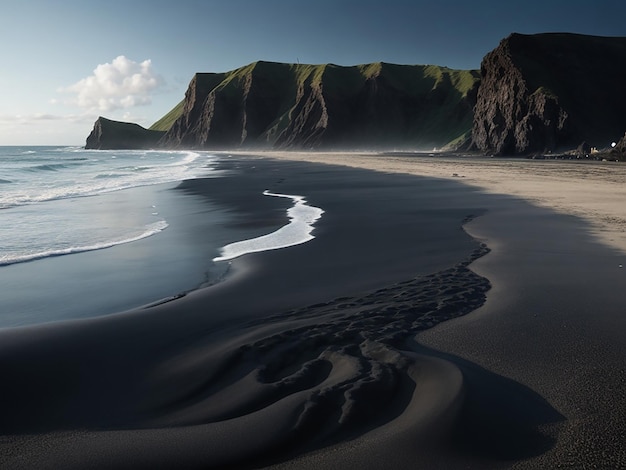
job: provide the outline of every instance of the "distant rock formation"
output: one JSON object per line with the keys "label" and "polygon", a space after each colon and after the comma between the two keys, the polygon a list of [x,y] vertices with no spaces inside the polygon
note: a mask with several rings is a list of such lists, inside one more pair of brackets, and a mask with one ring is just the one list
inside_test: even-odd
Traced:
{"label": "distant rock formation", "polygon": [[472,132],[473,146],[481,151],[497,155],[521,155],[575,149],[584,142],[592,147],[606,147],[626,132],[626,88],[623,74],[626,69],[626,38],[610,38],[561,33],[532,35],[511,34],[483,59],[481,67],[481,84],[478,91]]}
{"label": "distant rock formation", "polygon": [[100,116],[95,123],[93,129],[87,138],[85,148],[88,149],[140,149],[157,147],[159,139],[162,138],[165,132],[146,129],[136,124],[110,120]]}
{"label": "distant rock formation", "polygon": [[606,150],[626,132],[626,89],[622,74],[626,67],[626,38],[589,36],[565,33],[547,33],[534,35],[511,34],[483,59],[480,72],[453,70],[444,67],[379,63],[351,66],[291,64],[257,62],[226,73],[198,73],[191,80],[184,99],[149,129],[99,118],[87,140],[87,148],[143,148],[147,147],[213,149],[247,148],[316,149],[430,149],[435,147],[453,150],[470,148],[494,155],[528,155],[567,151],[580,155]]}
{"label": "distant rock formation", "polygon": [[[348,67],[332,65],[315,65],[258,62],[224,74],[199,73],[192,79],[183,102],[178,108],[179,115],[160,142],[164,147],[185,148],[261,147],[284,148],[340,148],[442,146],[468,138],[472,123],[472,113],[478,82],[478,71],[459,71],[436,66],[410,66],[379,63]],[[159,121],[152,128],[163,128],[164,122]]]}

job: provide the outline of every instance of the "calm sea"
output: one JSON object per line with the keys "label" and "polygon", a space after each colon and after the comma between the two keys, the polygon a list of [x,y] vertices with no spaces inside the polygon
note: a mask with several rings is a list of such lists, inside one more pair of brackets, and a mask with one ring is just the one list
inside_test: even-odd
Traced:
{"label": "calm sea", "polygon": [[[221,239],[212,227],[225,217],[223,211],[207,202],[172,189],[182,180],[203,177],[220,177],[215,168],[219,158],[208,153],[184,151],[94,151],[76,147],[0,147],[0,327],[14,326],[109,313],[141,305],[188,289],[209,280],[207,269],[197,258],[205,256],[208,264],[228,239]],[[205,214],[190,227],[188,214]],[[207,232],[205,239],[189,236],[200,229]]]}

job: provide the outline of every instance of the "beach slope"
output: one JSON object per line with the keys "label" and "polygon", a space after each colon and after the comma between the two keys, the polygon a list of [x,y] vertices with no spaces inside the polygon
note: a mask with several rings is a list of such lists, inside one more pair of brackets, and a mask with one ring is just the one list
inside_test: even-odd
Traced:
{"label": "beach slope", "polygon": [[466,468],[508,468],[516,463],[525,469],[563,462],[623,463],[623,451],[617,446],[624,407],[623,295],[620,291],[622,253],[597,243],[581,221],[508,196],[494,196],[454,178],[438,179],[345,167],[239,156],[224,160],[225,178],[187,181],[181,188],[234,208],[243,224],[254,212],[254,200],[236,201],[239,194],[270,192],[304,196],[310,205],[324,209],[307,244],[233,258],[225,281],[148,308],[98,318],[0,331],[0,360],[3,372],[0,461],[9,468],[254,468],[273,465],[286,468]]}

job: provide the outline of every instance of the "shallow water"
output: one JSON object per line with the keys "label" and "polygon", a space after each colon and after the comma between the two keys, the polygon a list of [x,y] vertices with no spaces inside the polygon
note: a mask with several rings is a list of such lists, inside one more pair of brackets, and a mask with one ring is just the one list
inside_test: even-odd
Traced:
{"label": "shallow water", "polygon": [[[177,181],[209,175],[219,176],[212,168],[218,158],[206,153],[187,152],[123,151],[96,151],[73,147],[0,147],[0,238],[2,242],[0,252],[0,265],[7,265],[43,258],[104,248],[151,236],[167,228],[168,223],[150,198],[129,198],[121,194],[116,204],[113,198],[125,189]],[[105,194],[111,195],[107,198],[98,197]]]}
{"label": "shallow water", "polygon": [[105,224],[124,225],[128,217],[130,223],[136,222],[136,215],[126,213],[128,205],[136,208],[141,200],[147,208],[157,207],[160,217],[167,221],[167,228],[152,236],[102,249],[40,259],[0,267],[0,328],[107,314],[132,308],[218,281],[228,266],[223,264],[219,267],[210,260],[218,254],[220,247],[233,240],[236,235],[224,227],[229,217],[225,210],[199,197],[175,190],[175,183],[126,190],[89,198],[53,201],[47,203],[51,214],[63,215],[71,210],[73,218],[88,213],[94,230]]}

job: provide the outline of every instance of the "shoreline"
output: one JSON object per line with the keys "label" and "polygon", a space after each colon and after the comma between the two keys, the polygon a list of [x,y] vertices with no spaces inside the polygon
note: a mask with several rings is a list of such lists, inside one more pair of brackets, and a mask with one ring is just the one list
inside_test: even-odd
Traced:
{"label": "shoreline", "polygon": [[[535,160],[523,158],[494,158],[475,156],[431,155],[427,152],[414,155],[392,154],[383,156],[376,152],[315,152],[263,151],[251,152],[230,152],[215,152],[220,155],[257,155],[265,158],[331,164],[375,170],[381,172],[407,174],[429,177],[458,180],[465,184],[477,187],[491,194],[506,194],[524,199],[534,204],[560,212],[580,217],[590,223],[596,235],[605,243],[626,253],[626,217],[621,202],[626,199],[626,165],[616,162],[565,160]],[[575,185],[577,181],[585,185],[585,191],[578,191]]]}
{"label": "shoreline", "polygon": [[[223,268],[211,264],[211,258],[217,255],[220,247],[236,238],[258,233],[258,229],[234,228],[225,227],[229,219],[228,208],[214,204],[204,198],[179,190],[180,181],[121,190],[96,196],[47,202],[44,210],[62,214],[79,209],[86,213],[101,210],[105,215],[93,214],[108,223],[125,222],[126,217],[133,221],[134,214],[125,214],[126,205],[140,201],[168,227],[158,233],[127,243],[116,243],[109,246],[58,256],[52,256],[0,266],[0,283],[5,290],[0,303],[0,328],[8,328],[112,314],[148,304],[213,283],[223,277]],[[198,235],[205,231],[203,238]]]}
{"label": "shoreline", "polygon": [[[315,239],[299,246],[251,254],[232,261],[229,280],[150,308],[86,320],[0,332],[0,360],[5,362],[5,404],[0,443],[0,460],[16,468],[118,468],[132,462],[136,469],[163,466],[218,468],[229,465],[239,468],[379,468],[390,463],[397,468],[414,468],[415,462],[452,468],[550,468],[567,461],[600,464],[619,462],[624,378],[619,376],[624,354],[622,273],[616,265],[622,254],[597,243],[581,220],[531,205],[514,197],[486,193],[454,177],[437,179],[310,163],[234,157],[231,162],[242,170],[236,180],[186,181],[181,188],[237,208],[234,224],[268,224],[256,219],[250,196],[260,188],[283,194],[300,194],[326,214],[315,224]],[[602,299],[600,311],[584,298]],[[284,208],[274,208],[267,217],[284,215]],[[485,241],[492,252],[483,257]]]}
{"label": "shoreline", "polygon": [[[268,463],[287,458],[294,447],[290,436],[295,433],[301,451],[362,433],[361,419],[369,420],[368,403],[378,389],[387,390],[390,400],[410,401],[411,379],[404,379],[404,367],[414,361],[384,344],[402,340],[412,322],[427,328],[453,314],[458,304],[465,310],[484,301],[484,281],[467,270],[465,259],[481,246],[459,227],[469,215],[481,213],[479,203],[459,196],[469,193],[454,183],[305,164],[248,160],[232,162],[240,170],[230,178],[185,181],[181,189],[236,209],[230,223],[267,226],[267,220],[254,220],[260,205],[271,203],[274,210],[261,213],[284,220],[284,208],[272,204],[273,198],[256,197],[260,188],[283,194],[303,194],[312,206],[323,208],[325,215],[315,224],[313,240],[298,246],[250,254],[231,261],[232,273],[226,281],[149,308],[83,320],[0,331],[0,360],[10,357],[5,370],[4,402],[13,404],[4,411],[0,431],[10,443],[0,447],[0,460],[16,468],[31,466],[72,468],[118,466],[127,458],[137,462],[137,468],[151,468],[156,460],[181,466],[212,465],[229,462],[236,466],[272,455]],[[322,412],[330,405],[329,423],[316,423],[305,410],[310,406]],[[389,421],[389,414],[403,413],[401,408],[376,412],[373,423]],[[352,388],[354,395],[346,403],[344,413],[332,403]],[[438,195],[457,193],[463,204],[438,202]],[[169,443],[180,439],[189,452],[171,448],[163,440],[164,435]],[[231,435],[235,449],[217,438]],[[409,221],[417,216],[429,230]],[[46,389],[46,400],[39,400],[37,390]],[[267,423],[281,423],[283,427],[267,429]],[[206,435],[217,439],[207,448]],[[334,423],[335,412],[346,415]],[[410,307],[423,302],[424,311]],[[380,331],[387,329],[380,342],[376,339]],[[55,442],[53,451],[44,443]],[[395,326],[387,323],[392,314]]]}

